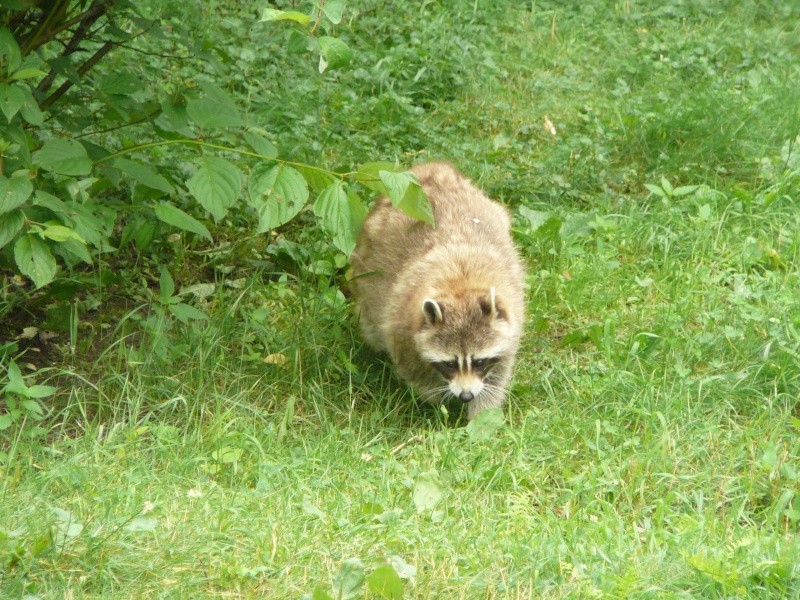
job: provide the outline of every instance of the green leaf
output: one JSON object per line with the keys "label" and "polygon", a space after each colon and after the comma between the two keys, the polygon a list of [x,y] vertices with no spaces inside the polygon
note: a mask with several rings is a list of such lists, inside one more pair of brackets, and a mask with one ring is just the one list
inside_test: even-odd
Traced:
{"label": "green leaf", "polygon": [[130,95],[142,89],[143,85],[142,81],[133,74],[124,72],[112,72],[101,79],[98,85],[100,90],[105,94],[120,95]]}
{"label": "green leaf", "polygon": [[24,224],[25,220],[24,214],[20,209],[3,216],[0,220],[0,248],[2,248],[11,241],[22,228]]}
{"label": "green leaf", "polygon": [[14,72],[11,76],[11,80],[18,81],[38,77],[42,77],[46,75],[45,71],[35,68],[23,68]]}
{"label": "green leaf", "polygon": [[56,261],[47,245],[37,236],[28,234],[18,239],[14,247],[15,260],[20,272],[31,279],[37,288],[41,288],[51,282],[55,276],[57,269]]}
{"label": "green leaf", "polygon": [[368,188],[381,194],[388,196],[390,192],[379,176],[380,171],[385,171],[395,173],[403,172],[404,168],[397,164],[383,161],[385,162],[375,162],[362,164],[354,175],[354,179]]}
{"label": "green leaf", "polygon": [[41,420],[44,416],[44,412],[40,404],[35,400],[29,399],[25,399],[20,402],[21,409],[22,407],[29,418],[36,420]]}
{"label": "green leaf", "polygon": [[33,385],[28,388],[26,395],[26,397],[36,399],[48,397],[52,395],[58,391],[58,388],[52,386],[44,385]]}
{"label": "green leaf", "polygon": [[388,600],[401,600],[403,593],[403,582],[393,567],[387,564],[378,567],[367,577],[366,581],[369,591],[382,597]]}
{"label": "green leaf", "polygon": [[664,177],[662,177],[661,182],[661,187],[666,194],[667,196],[672,197],[673,195],[673,188],[669,181]]}
{"label": "green leaf", "polygon": [[352,558],[345,561],[339,571],[334,577],[333,582],[333,587],[334,597],[340,600],[349,600],[363,595],[364,573],[364,567],[362,562],[357,558]]}
{"label": "green leaf", "polygon": [[11,359],[8,365],[6,373],[9,381],[3,392],[16,394],[26,396],[29,388],[25,385],[24,379],[19,368],[13,359]]}
{"label": "green leaf", "polygon": [[70,228],[65,226],[55,224],[57,225],[49,225],[42,231],[40,235],[48,239],[58,242],[64,242],[69,239],[73,239],[82,243],[86,243],[77,232]]}
{"label": "green leaf", "polygon": [[243,136],[245,140],[255,152],[267,158],[276,158],[278,154],[278,148],[271,142],[257,133],[250,131],[246,131]]}
{"label": "green leaf", "polygon": [[328,70],[335,69],[347,65],[351,61],[353,54],[352,50],[340,39],[328,36],[323,36],[318,39],[320,50],[319,72],[322,73]]}
{"label": "green leaf", "polygon": [[42,169],[69,176],[80,176],[87,175],[91,172],[92,164],[83,145],[76,141],[71,139],[56,138],[48,141],[43,146],[34,156],[34,163],[39,165]]}
{"label": "green leaf", "polygon": [[321,7],[322,12],[333,24],[337,25],[341,22],[345,6],[345,0],[326,0]]}
{"label": "green leaf", "polygon": [[303,26],[309,25],[311,18],[309,15],[295,11],[285,11],[269,8],[265,8],[262,13],[261,22],[270,21],[282,21],[287,20],[295,22]]}
{"label": "green leaf", "polygon": [[177,319],[183,323],[186,323],[190,320],[202,320],[207,318],[207,314],[192,306],[184,303],[179,303],[177,304],[169,305],[169,310]]}
{"label": "green leaf", "polygon": [[324,229],[331,235],[337,248],[347,255],[350,255],[355,247],[362,211],[358,209],[364,206],[356,195],[351,198],[346,191],[344,183],[340,181],[325,189],[319,196],[314,204],[314,212],[320,220]]}
{"label": "green leaf", "polygon": [[13,424],[14,418],[11,414],[0,414],[0,431],[4,430],[8,428]]}
{"label": "green leaf", "polygon": [[408,172],[394,172],[382,170],[377,173],[385,186],[392,204],[412,217],[432,225],[434,221],[432,208],[425,193],[412,173]]}
{"label": "green leaf", "polygon": [[233,206],[237,199],[241,190],[241,173],[235,166],[223,159],[216,157],[209,157],[203,156],[201,164],[195,174],[187,183],[188,189],[203,207],[211,213],[217,223],[226,215],[229,208]]}
{"label": "green leaf", "polygon": [[644,184],[647,189],[653,194],[663,198],[667,198],[667,195],[663,189],[656,185],[652,184]]}
{"label": "green leaf", "polygon": [[237,105],[223,89],[209,82],[205,82],[200,85],[205,94],[203,98],[189,100],[187,107],[187,112],[190,118],[199,126],[204,129],[222,128],[241,125],[243,122]]}
{"label": "green leaf", "polygon": [[438,475],[435,471],[429,471],[421,474],[416,480],[412,494],[412,499],[419,513],[434,509],[441,499],[444,493],[442,485]]}
{"label": "green leaf", "polygon": [[22,88],[25,95],[25,101],[20,110],[20,113],[25,120],[32,125],[37,126],[41,126],[44,122],[44,118],[37,102],[33,96],[30,89],[26,88]]}
{"label": "green leaf", "polygon": [[700,186],[694,185],[690,185],[688,186],[679,186],[673,190],[673,197],[680,197],[690,195],[694,193]]}
{"label": "green leaf", "polygon": [[24,90],[19,86],[2,83],[0,86],[0,109],[6,117],[7,121],[10,122],[26,101],[27,98]]}
{"label": "green leaf", "polygon": [[0,175],[0,215],[10,212],[21,206],[27,201],[33,190],[33,183],[26,177],[14,177],[10,179]]}
{"label": "green leaf", "polygon": [[335,600],[330,594],[328,594],[326,590],[319,585],[317,585],[314,589],[310,600]]}
{"label": "green leaf", "polygon": [[173,279],[167,269],[163,269],[161,273],[159,284],[159,299],[163,304],[167,304],[170,299],[173,295],[175,287]]}
{"label": "green leaf", "polygon": [[495,408],[480,411],[468,424],[466,428],[469,438],[473,441],[477,442],[489,440],[494,437],[497,432],[505,423],[502,409]]}
{"label": "green leaf", "polygon": [[305,205],[309,196],[308,186],[305,180],[295,168],[281,164],[270,167],[263,165],[257,166],[251,175],[248,188],[252,206],[258,211],[259,217],[258,233],[262,233],[286,223],[296,216]]}
{"label": "green leaf", "polygon": [[113,166],[129,176],[138,182],[150,188],[170,194],[175,190],[167,179],[146,165],[123,158],[119,158],[114,161]]}
{"label": "green leaf", "polygon": [[243,453],[242,448],[227,446],[225,446],[211,453],[211,457],[214,462],[225,464],[232,464],[237,462],[241,457]]}
{"label": "green leaf", "polygon": [[92,264],[92,257],[85,242],[74,239],[68,239],[58,244],[56,250],[63,254],[64,250],[70,255],[88,264]]}
{"label": "green leaf", "polygon": [[154,207],[154,211],[157,217],[162,221],[174,227],[200,235],[212,242],[213,240],[207,228],[200,222],[182,210],[169,203],[163,202]]}
{"label": "green leaf", "polygon": [[420,185],[415,180],[409,186],[403,198],[397,207],[410,216],[430,225],[434,225],[434,217],[432,208],[426,194]]}
{"label": "green leaf", "polygon": [[13,35],[7,27],[2,27],[0,30],[0,63],[4,63],[6,67],[6,73],[10,74],[17,70],[21,63],[21,54],[20,49]]}
{"label": "green leaf", "polygon": [[303,177],[311,189],[318,193],[322,192],[326,188],[331,185],[340,180],[329,172],[309,165],[298,165],[295,167]]}

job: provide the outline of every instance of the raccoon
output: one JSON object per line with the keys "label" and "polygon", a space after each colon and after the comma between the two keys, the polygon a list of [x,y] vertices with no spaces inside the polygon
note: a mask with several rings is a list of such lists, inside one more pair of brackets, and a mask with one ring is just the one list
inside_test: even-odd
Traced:
{"label": "raccoon", "polygon": [[372,347],[389,355],[399,375],[420,393],[422,400],[438,403],[449,399],[466,403],[469,420],[482,410],[503,405],[524,325],[524,270],[510,235],[510,215],[503,206],[489,199],[465,176],[447,163],[426,163],[411,169],[430,199],[436,225],[431,226],[406,215],[385,198],[379,199],[366,218],[351,260],[350,281],[364,339]]}

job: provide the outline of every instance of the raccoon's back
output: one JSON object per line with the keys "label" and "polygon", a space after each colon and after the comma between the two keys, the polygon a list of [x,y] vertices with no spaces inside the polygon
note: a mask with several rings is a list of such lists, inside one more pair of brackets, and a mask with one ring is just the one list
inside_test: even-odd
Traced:
{"label": "raccoon's back", "polygon": [[378,200],[365,222],[351,261],[353,269],[351,282],[360,314],[361,327],[367,342],[377,349],[389,351],[390,338],[403,337],[398,328],[415,326],[419,311],[407,311],[429,287],[442,285],[453,265],[449,257],[458,256],[470,263],[469,256],[474,256],[475,266],[489,262],[495,265],[502,262],[513,271],[512,278],[522,271],[510,235],[510,218],[506,209],[488,198],[464,176],[446,163],[427,163],[412,169],[429,198],[433,211],[435,223],[433,227],[409,216],[395,207],[385,197]]}

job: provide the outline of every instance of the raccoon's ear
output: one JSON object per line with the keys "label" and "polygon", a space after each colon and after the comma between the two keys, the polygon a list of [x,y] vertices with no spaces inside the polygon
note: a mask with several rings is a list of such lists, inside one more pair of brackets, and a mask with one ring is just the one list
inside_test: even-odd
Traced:
{"label": "raccoon's ear", "polygon": [[443,320],[443,314],[440,306],[434,299],[426,299],[423,303],[422,308],[427,324],[434,325],[440,324]]}
{"label": "raccoon's ear", "polygon": [[489,290],[487,295],[479,300],[481,309],[485,316],[493,319],[496,318],[504,318],[504,313],[499,306],[496,296],[496,291],[495,287],[491,287]]}

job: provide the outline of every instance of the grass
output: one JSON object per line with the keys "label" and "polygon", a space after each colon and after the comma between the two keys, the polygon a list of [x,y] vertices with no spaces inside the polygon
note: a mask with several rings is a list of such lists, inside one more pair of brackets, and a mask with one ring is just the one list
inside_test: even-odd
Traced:
{"label": "grass", "polygon": [[[448,157],[514,208],[516,237],[529,265],[530,319],[504,424],[487,417],[465,429],[430,408],[417,407],[387,365],[361,348],[336,281],[317,261],[333,260],[317,233],[295,226],[267,252],[292,267],[281,277],[251,269],[239,288],[220,287],[208,301],[209,321],[192,327],[140,317],[137,335],[111,321],[106,349],[94,364],[67,358],[54,369],[64,406],[41,428],[14,428],[0,447],[0,595],[5,598],[293,598],[330,593],[388,563],[403,576],[405,598],[780,598],[800,596],[800,473],[798,466],[800,370],[800,167],[794,142],[800,130],[798,9],[744,1],[719,4],[697,0],[671,4],[590,2],[570,9],[548,1],[475,10],[470,2],[451,12],[434,3],[391,3],[381,12],[356,4],[353,24],[340,32],[357,51],[353,68],[328,80],[310,80],[301,63],[279,87],[250,80],[251,109],[295,157],[346,165],[376,158]],[[313,115],[314,126],[287,119],[287,112]],[[258,48],[259,30],[240,43]],[[545,116],[555,125],[555,137],[543,128]],[[381,597],[366,590],[351,597]]]}

